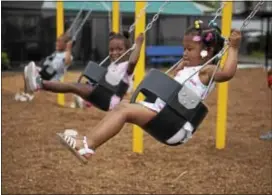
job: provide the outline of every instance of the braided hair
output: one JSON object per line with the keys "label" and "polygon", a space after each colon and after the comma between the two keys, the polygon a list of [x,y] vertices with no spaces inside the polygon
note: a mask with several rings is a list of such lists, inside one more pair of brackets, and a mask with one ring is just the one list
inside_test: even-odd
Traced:
{"label": "braided hair", "polygon": [[130,35],[128,31],[123,31],[123,33],[120,33],[110,32],[109,37],[109,41],[114,40],[112,39],[116,39],[123,40],[125,45],[126,49],[129,49],[131,46],[132,45],[129,39],[130,37]]}
{"label": "braided hair", "polygon": [[217,54],[224,46],[225,39],[221,36],[221,30],[217,25],[215,22],[211,22],[211,25],[208,26],[204,24],[201,20],[197,20],[193,23],[195,24],[191,26],[186,30],[185,35],[193,35],[200,39],[196,40],[197,41],[201,41],[206,48],[212,48],[214,49],[213,56]]}

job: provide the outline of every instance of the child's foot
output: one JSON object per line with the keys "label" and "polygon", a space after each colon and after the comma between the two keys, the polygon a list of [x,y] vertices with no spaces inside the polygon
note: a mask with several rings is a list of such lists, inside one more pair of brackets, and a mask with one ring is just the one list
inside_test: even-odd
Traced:
{"label": "child's foot", "polygon": [[35,96],[27,93],[24,93],[24,97],[28,100],[26,101],[32,101],[34,97]]}
{"label": "child's foot", "polygon": [[66,148],[67,148],[83,163],[88,163],[88,158],[90,158],[94,153],[94,151],[88,147],[87,140],[87,139],[85,135],[81,140],[78,136],[76,131],[71,130],[67,130],[63,133],[57,133],[58,136],[60,140]]}
{"label": "child's foot", "polygon": [[15,95],[15,100],[18,101],[24,102],[28,101],[32,101],[34,97],[35,96],[27,93],[21,92],[17,92]]}
{"label": "child's foot", "polygon": [[27,84],[29,87],[30,91],[34,92],[35,91],[39,90],[41,87],[41,79],[39,73],[36,68],[35,64],[34,63],[30,63],[27,67],[26,71],[26,75],[25,75],[27,83]]}
{"label": "child's foot", "polygon": [[76,95],[74,95],[75,107],[78,108],[83,108],[84,106],[84,101],[80,96]]}
{"label": "child's foot", "polygon": [[27,96],[26,98],[24,92],[17,92],[15,95],[15,100],[18,101],[24,102],[28,101]]}
{"label": "child's foot", "polygon": [[16,93],[14,99],[15,97],[15,101],[19,101],[21,96],[21,94],[22,93],[18,92]]}

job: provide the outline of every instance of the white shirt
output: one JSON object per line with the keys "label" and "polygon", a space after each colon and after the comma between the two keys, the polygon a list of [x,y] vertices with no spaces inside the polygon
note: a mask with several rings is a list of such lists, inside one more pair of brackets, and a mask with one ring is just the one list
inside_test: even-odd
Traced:
{"label": "white shirt", "polygon": [[127,73],[129,62],[127,61],[123,62],[122,62],[118,64],[114,64],[112,62],[108,67],[108,71],[110,71],[117,72],[117,73],[124,82],[130,85],[133,85],[133,75],[135,74],[128,75]]}
{"label": "white shirt", "polygon": [[[62,76],[66,73],[70,65],[66,65],[65,63],[65,59],[66,51],[62,52],[55,52],[50,56],[47,57],[44,63],[44,65],[49,65],[53,67],[56,71],[57,72],[56,75],[50,80],[60,80]],[[72,55],[71,58],[73,59]]]}

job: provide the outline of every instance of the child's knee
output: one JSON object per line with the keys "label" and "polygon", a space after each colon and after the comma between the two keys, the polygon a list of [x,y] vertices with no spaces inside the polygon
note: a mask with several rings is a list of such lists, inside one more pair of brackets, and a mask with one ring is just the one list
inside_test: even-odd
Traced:
{"label": "child's knee", "polygon": [[129,103],[125,102],[121,102],[113,108],[112,111],[118,112],[122,112],[126,111],[127,108]]}
{"label": "child's knee", "polygon": [[129,102],[123,102],[119,103],[112,111],[117,113],[115,114],[122,115],[127,120],[128,117],[129,119],[131,111],[130,104]]}

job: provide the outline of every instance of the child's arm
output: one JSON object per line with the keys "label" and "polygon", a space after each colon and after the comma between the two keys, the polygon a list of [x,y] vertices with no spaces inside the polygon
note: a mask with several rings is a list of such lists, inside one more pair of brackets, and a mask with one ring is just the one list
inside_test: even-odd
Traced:
{"label": "child's arm", "polygon": [[131,54],[129,60],[128,68],[127,70],[127,74],[130,75],[134,72],[134,69],[137,63],[139,58],[142,45],[144,41],[144,37],[142,32],[137,38],[135,42],[136,43],[136,47],[135,48]]}
{"label": "child's arm", "polygon": [[65,65],[69,66],[72,62],[72,41],[69,41],[67,44],[66,49],[64,63],[65,61]]}
{"label": "child's arm", "polygon": [[[241,38],[241,32],[236,30],[233,30],[231,35],[230,37],[228,54],[224,67],[223,66],[222,70],[217,71],[214,76],[214,81],[219,82],[225,82],[231,80],[234,76],[236,72],[237,69],[238,59],[239,50]],[[210,79],[214,71],[209,71],[209,77]]]}
{"label": "child's arm", "polygon": [[175,77],[177,73],[184,68],[184,67],[189,65],[189,61],[186,61],[182,60],[177,66],[177,67],[173,69],[173,74]]}

